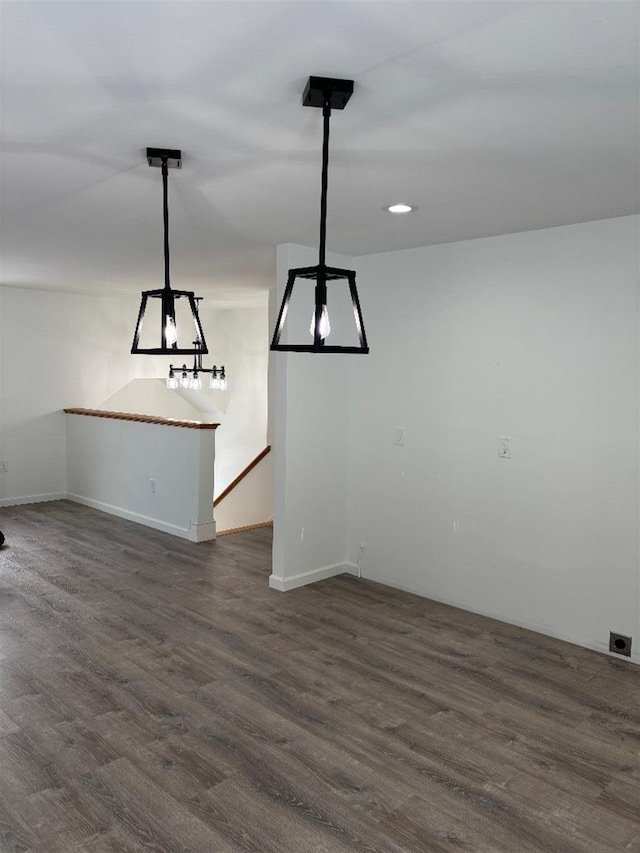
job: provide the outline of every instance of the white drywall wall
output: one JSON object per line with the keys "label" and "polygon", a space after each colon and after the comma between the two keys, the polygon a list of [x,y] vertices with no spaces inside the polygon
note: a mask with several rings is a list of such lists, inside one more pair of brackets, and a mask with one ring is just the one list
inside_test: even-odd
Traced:
{"label": "white drywall wall", "polygon": [[219,423],[223,415],[213,407],[209,398],[209,390],[204,388],[198,392],[185,389],[169,390],[166,385],[166,377],[153,379],[134,379],[110,397],[102,402],[99,408],[109,411],[143,414],[189,420],[196,420],[209,423]]}
{"label": "white drywall wall", "polygon": [[[349,558],[355,562],[360,543],[364,543],[363,576],[600,650],[607,649],[610,630],[632,635],[635,660],[640,646],[638,611],[638,219],[624,218],[359,258],[356,267],[371,356],[351,359]],[[512,436],[512,459],[498,459],[498,436]],[[406,446],[394,446],[395,427],[406,427]],[[334,502],[336,492],[327,486],[323,502]]]}
{"label": "white drywall wall", "polygon": [[2,334],[2,393],[0,433],[0,458],[8,463],[9,471],[0,478],[0,498],[3,504],[62,496],[66,493],[65,418],[62,409],[70,406],[95,408],[133,378],[158,376],[158,358],[129,355],[138,304],[137,298],[107,297],[5,286],[0,288],[0,326]]}
{"label": "white drywall wall", "polygon": [[70,414],[67,418],[67,477],[69,497],[81,503],[194,541],[215,538],[215,525],[213,521],[213,478],[215,429],[201,430]]}
{"label": "white drywall wall", "polygon": [[262,303],[249,308],[219,309],[205,299],[200,309],[210,351],[206,365],[226,363],[230,382],[229,391],[168,392],[161,386],[166,377],[170,358],[129,354],[140,296],[99,297],[85,294],[4,286],[0,288],[1,381],[0,430],[0,460],[8,462],[9,471],[0,475],[0,505],[59,497],[66,495],[65,407],[106,408],[219,422],[216,467],[216,492],[221,491],[266,444],[268,340],[267,293]]}
{"label": "white drywall wall", "polygon": [[[273,352],[275,397],[274,404],[274,478],[275,482],[273,567],[270,582],[273,587],[282,590],[341,571],[344,563],[346,542],[349,393],[349,359],[357,356]],[[277,262],[278,304],[282,297],[288,269],[317,264],[317,250],[289,244],[278,247]],[[351,259],[332,255],[327,263],[352,269]],[[311,311],[302,316],[302,326],[307,337]]]}

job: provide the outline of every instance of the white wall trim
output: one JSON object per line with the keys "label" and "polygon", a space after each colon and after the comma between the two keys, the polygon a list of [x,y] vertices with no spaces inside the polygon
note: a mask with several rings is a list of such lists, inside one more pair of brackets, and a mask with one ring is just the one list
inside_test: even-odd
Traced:
{"label": "white wall trim", "polygon": [[198,543],[212,540],[216,538],[216,523],[214,519],[206,522],[190,522],[190,529],[187,537],[190,541]]}
{"label": "white wall trim", "polygon": [[[146,516],[118,507],[99,501],[70,493],[62,496],[70,500],[84,505],[119,517],[134,522],[186,539],[190,539],[190,530],[165,522],[161,520]],[[202,541],[193,539],[190,541]]]}
{"label": "white wall trim", "polygon": [[61,493],[52,493],[17,497],[13,497],[0,499],[0,507],[7,507],[34,503],[45,502],[64,499],[68,497],[67,492]]}
{"label": "white wall trim", "polygon": [[269,578],[269,584],[270,588],[283,592],[342,574],[352,574],[357,576],[358,570],[356,565],[348,563],[339,563],[315,569],[285,578],[272,574]]}
{"label": "white wall trim", "polygon": [[[563,634],[547,625],[526,620],[511,621],[505,619],[503,615],[487,611],[471,610],[466,602],[462,603],[451,599],[437,598],[409,586],[389,583],[373,577],[366,577],[362,574],[362,579],[419,596],[421,598],[450,606],[463,611],[495,620],[504,624],[514,626],[569,643],[578,647],[605,654],[610,657],[624,661],[640,664],[640,650],[635,636],[633,637],[632,656],[628,657],[610,652],[608,646],[608,639],[598,642],[571,635]],[[358,568],[354,566],[356,575]]]}

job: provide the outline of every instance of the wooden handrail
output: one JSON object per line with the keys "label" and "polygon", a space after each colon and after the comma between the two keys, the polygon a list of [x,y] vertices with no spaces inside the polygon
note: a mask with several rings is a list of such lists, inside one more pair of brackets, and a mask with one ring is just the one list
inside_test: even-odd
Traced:
{"label": "wooden handrail", "polygon": [[67,414],[82,415],[95,417],[164,425],[194,429],[215,429],[220,425],[216,423],[208,423],[199,421],[178,419],[137,414],[80,408],[65,408],[63,411]]}
{"label": "wooden handrail", "polygon": [[214,507],[218,505],[247,475],[264,457],[266,457],[271,450],[271,446],[266,446],[243,470],[223,491],[214,501]]}

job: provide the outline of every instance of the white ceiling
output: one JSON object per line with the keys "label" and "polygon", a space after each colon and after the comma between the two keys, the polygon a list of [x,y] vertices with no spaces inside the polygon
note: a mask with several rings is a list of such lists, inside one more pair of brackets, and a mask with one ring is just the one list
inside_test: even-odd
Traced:
{"label": "white ceiling", "polygon": [[[317,246],[322,112],[299,105],[308,74],[354,78],[356,91],[346,109],[332,117],[329,188],[328,249],[358,255],[630,214],[638,207],[638,2],[613,2],[315,2],[28,2],[3,2],[3,283],[126,293],[162,285],[161,175],[143,159],[146,146],[182,148],[184,168],[169,174],[172,285],[224,301],[245,300],[273,284],[276,244],[290,242]],[[401,200],[418,205],[418,212],[397,218],[382,212],[382,205]]]}

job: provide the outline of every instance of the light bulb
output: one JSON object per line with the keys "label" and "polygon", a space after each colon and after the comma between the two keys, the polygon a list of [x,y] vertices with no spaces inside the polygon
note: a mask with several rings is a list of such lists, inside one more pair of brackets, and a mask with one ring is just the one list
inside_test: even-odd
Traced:
{"label": "light bulb", "polygon": [[173,370],[171,370],[167,379],[166,383],[166,387],[171,390],[177,389],[179,384],[178,380],[175,376]]}
{"label": "light bulb", "polygon": [[[320,338],[324,339],[329,335],[331,330],[328,312],[326,304],[323,306],[320,321]],[[315,337],[315,310],[311,318],[310,329],[310,334]]]}
{"label": "light bulb", "polygon": [[406,214],[411,212],[415,210],[415,206],[410,205],[405,203],[396,203],[383,208],[384,210],[393,214]]}
{"label": "light bulb", "polygon": [[191,390],[201,390],[201,380],[196,372],[188,385]]}
{"label": "light bulb", "polygon": [[218,380],[216,372],[214,371],[211,375],[209,384],[209,388],[213,390],[219,390],[219,380]]}
{"label": "light bulb", "polygon": [[184,388],[188,388],[189,386],[190,381],[187,373],[186,370],[183,370],[180,380],[180,387]]}
{"label": "light bulb", "polygon": [[178,337],[176,324],[174,318],[168,315],[166,318],[165,335],[166,341],[168,345],[172,345],[176,343]]}
{"label": "light bulb", "polygon": [[224,368],[223,368],[221,372],[219,380],[218,379],[219,384],[218,386],[220,391],[226,391],[228,386],[227,384],[227,380],[225,375]]}

